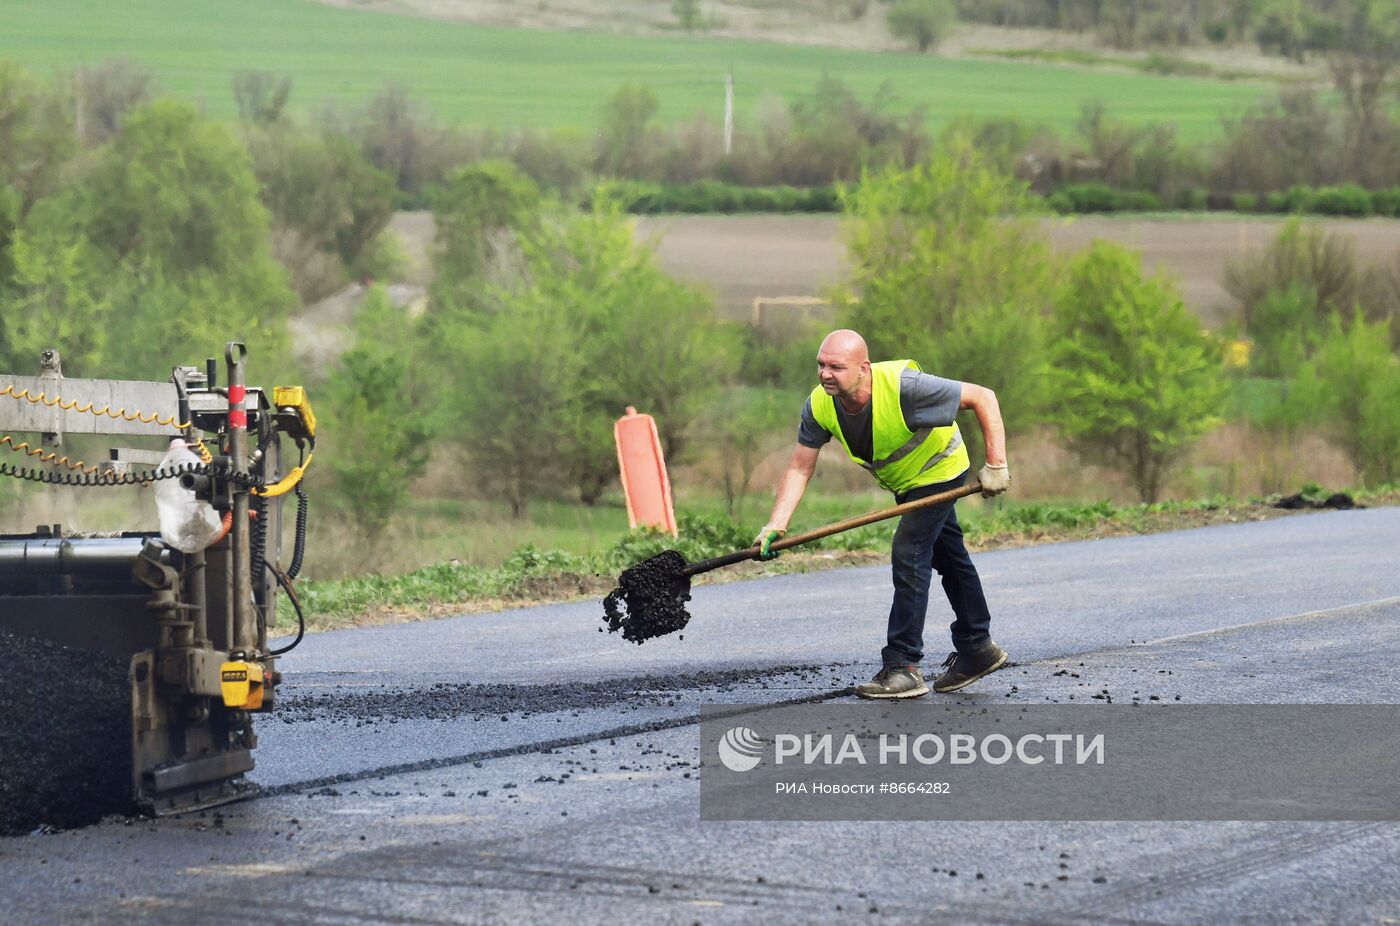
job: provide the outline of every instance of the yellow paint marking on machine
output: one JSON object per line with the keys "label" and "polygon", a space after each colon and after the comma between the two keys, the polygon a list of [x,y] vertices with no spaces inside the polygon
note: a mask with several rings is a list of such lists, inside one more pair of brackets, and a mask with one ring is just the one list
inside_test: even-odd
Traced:
{"label": "yellow paint marking on machine", "polygon": [[261,710],[264,694],[264,671],[261,664],[244,661],[229,661],[221,665],[221,691],[225,707],[252,710]]}
{"label": "yellow paint marking on machine", "polygon": [[273,392],[273,405],[278,409],[284,411],[288,409],[294,410],[301,428],[283,426],[290,436],[315,439],[316,422],[314,413],[304,388],[299,386],[275,386]]}

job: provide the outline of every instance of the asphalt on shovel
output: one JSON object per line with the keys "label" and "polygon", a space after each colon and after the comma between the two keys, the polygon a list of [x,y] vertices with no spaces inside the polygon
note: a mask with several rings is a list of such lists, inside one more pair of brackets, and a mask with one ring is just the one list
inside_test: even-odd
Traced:
{"label": "asphalt on shovel", "polygon": [[[625,570],[619,575],[618,586],[604,600],[605,622],[609,632],[621,631],[624,639],[637,643],[682,630],[691,618],[684,604],[691,598],[690,578],[699,574],[759,557],[761,547],[757,545],[731,553],[689,564],[681,554],[673,550],[664,551]],[[980,492],[980,482],[973,483],[910,502],[872,512],[780,539],[770,544],[770,551],[780,551],[920,509],[932,507]]]}

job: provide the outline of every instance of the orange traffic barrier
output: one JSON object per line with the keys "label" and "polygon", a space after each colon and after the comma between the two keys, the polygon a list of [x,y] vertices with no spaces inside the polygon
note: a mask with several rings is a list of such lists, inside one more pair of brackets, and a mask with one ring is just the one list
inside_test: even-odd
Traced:
{"label": "orange traffic barrier", "polygon": [[618,419],[614,428],[621,478],[631,527],[646,526],[669,532],[673,537],[678,535],[669,479],[655,422],[651,415],[638,414],[635,408],[629,406],[625,417]]}

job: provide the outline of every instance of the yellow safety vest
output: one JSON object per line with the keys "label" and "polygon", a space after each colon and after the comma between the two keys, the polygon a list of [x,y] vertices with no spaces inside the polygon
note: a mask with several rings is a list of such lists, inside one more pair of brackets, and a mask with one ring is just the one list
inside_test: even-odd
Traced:
{"label": "yellow safety vest", "polygon": [[882,487],[896,494],[918,487],[954,479],[969,468],[969,456],[956,423],[949,426],[911,431],[905,421],[900,402],[900,378],[906,368],[921,369],[912,359],[872,363],[871,413],[874,460],[866,461],[856,456],[840,428],[833,398],[819,385],[811,392],[810,403],[815,421],[838,439],[855,462],[870,472]]}

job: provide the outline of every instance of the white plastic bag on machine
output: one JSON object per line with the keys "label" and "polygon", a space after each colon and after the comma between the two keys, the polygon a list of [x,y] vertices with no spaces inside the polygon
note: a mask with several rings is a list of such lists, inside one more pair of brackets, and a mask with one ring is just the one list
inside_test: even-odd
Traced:
{"label": "white plastic bag on machine", "polygon": [[[178,478],[161,480],[156,483],[156,503],[161,537],[167,544],[184,553],[194,553],[205,549],[218,539],[222,531],[221,517],[210,503],[197,499],[194,490],[182,487]],[[165,469],[201,462],[183,440],[172,440],[168,452],[159,466]]]}

